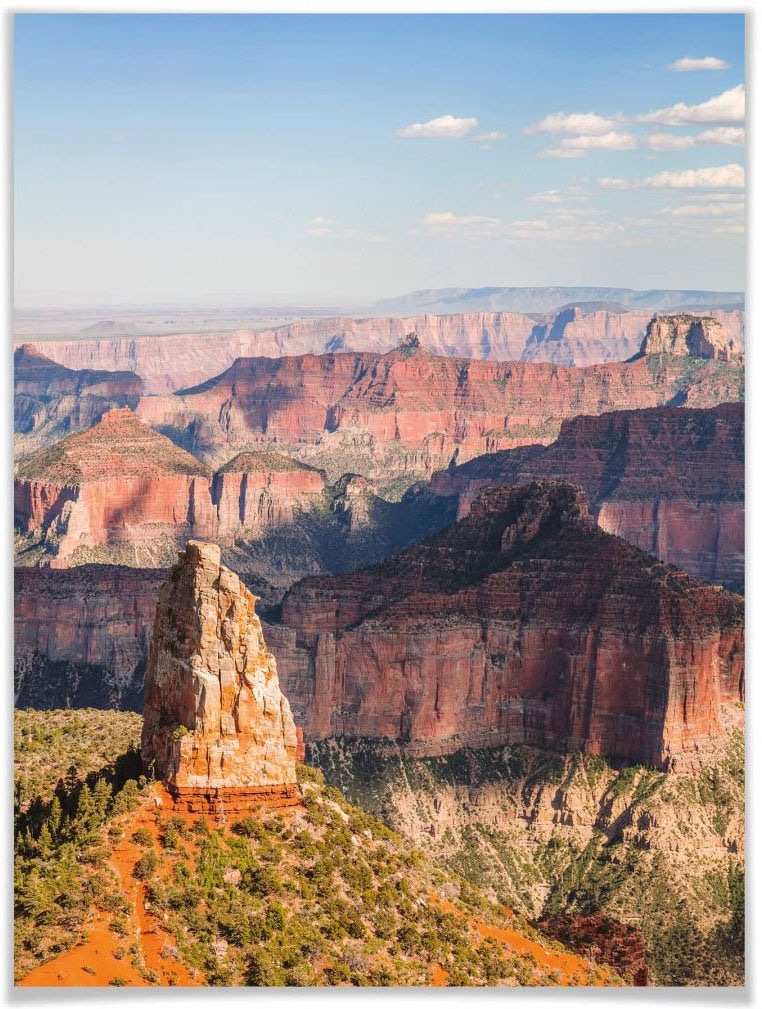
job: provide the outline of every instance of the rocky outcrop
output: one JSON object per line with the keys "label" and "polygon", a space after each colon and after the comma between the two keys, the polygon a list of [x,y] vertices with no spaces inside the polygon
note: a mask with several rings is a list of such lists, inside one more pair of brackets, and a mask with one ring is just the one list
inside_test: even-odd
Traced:
{"label": "rocky outcrop", "polygon": [[296,761],[304,756],[288,702],[280,690],[274,656],[267,649],[255,608],[256,599],[234,573],[221,565],[219,546],[190,540],[160,591],[149,652],[141,752],[145,764],[152,765],[178,804],[190,809],[238,811],[264,799],[284,803],[297,801]]}
{"label": "rocky outcrop", "polygon": [[215,507],[220,539],[228,539],[238,531],[279,527],[292,524],[296,514],[304,508],[311,499],[317,502],[326,490],[325,473],[273,452],[248,452],[237,455],[215,475],[211,492]]}
{"label": "rocky outcrop", "polygon": [[742,345],[726,331],[721,322],[710,316],[697,316],[687,314],[657,315],[649,322],[641,349],[643,355],[664,354],[675,356],[687,356],[704,359],[728,361],[742,355]]}
{"label": "rocky outcrop", "polygon": [[138,408],[141,419],[171,435],[210,465],[221,465],[237,452],[272,447],[327,471],[330,481],[350,471],[383,483],[411,483],[439,469],[486,453],[529,444],[548,444],[557,437],[563,420],[579,414],[599,414],[617,409],[654,407],[674,403],[705,407],[743,397],[743,368],[739,363],[644,357],[632,362],[581,368],[518,362],[469,361],[432,355],[420,348],[404,347],[384,355],[345,353],[316,356],[240,359],[224,374],[180,395],[145,397]]}
{"label": "rocky outcrop", "polygon": [[575,749],[663,767],[691,766],[707,758],[720,735],[720,705],[743,697],[743,604],[739,598],[696,582],[594,526],[581,491],[570,485],[540,481],[519,489],[487,492],[459,524],[377,566],[337,578],[306,579],[285,595],[281,622],[270,635],[283,680],[308,740],[345,736],[395,740],[419,754],[511,742],[564,751]]}
{"label": "rocky outcrop", "polygon": [[129,371],[114,371],[72,370],[44,356],[31,345],[23,345],[14,352],[14,421],[15,449],[18,454],[26,453],[71,433],[88,429],[108,411],[116,407],[136,408],[143,391],[143,383],[137,375]]}
{"label": "rocky outcrop", "polygon": [[[580,366],[628,359],[639,351],[651,313],[648,309],[629,311],[577,305],[528,315],[512,311],[467,311],[454,314],[417,314],[405,312],[398,317],[303,319],[278,328],[159,336],[119,337],[38,341],[33,345],[46,356],[70,368],[93,368],[134,371],[143,378],[147,393],[159,394],[193,386],[214,376],[242,357],[275,357],[325,353],[339,350],[384,353],[394,349],[407,332],[417,331],[423,346],[438,355],[487,360],[533,360]],[[743,345],[744,315],[742,310],[712,311],[711,316],[719,319],[738,347]]]}
{"label": "rocky outcrop", "polygon": [[464,516],[477,496],[487,487],[516,486],[540,477],[567,479],[583,487],[599,526],[697,577],[741,591],[744,581],[744,405],[728,403],[706,410],[670,407],[614,412],[597,417],[582,416],[563,422],[558,439],[546,448],[536,446],[490,454],[433,475],[429,490],[436,495],[456,498],[458,516]]}
{"label": "rocky outcrop", "polygon": [[538,928],[577,953],[582,953],[594,963],[603,963],[615,968],[622,977],[631,977],[633,986],[648,986],[648,970],[645,941],[641,932],[631,925],[618,921],[600,913],[586,915],[553,915],[538,922]]}

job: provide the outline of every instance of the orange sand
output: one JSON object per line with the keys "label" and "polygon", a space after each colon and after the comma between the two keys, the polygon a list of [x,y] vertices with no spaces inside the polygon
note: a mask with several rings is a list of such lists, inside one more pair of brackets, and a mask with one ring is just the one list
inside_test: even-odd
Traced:
{"label": "orange sand", "polygon": [[[547,948],[540,943],[527,937],[514,928],[494,926],[468,915],[469,921],[483,938],[492,938],[506,946],[515,953],[533,956],[538,966],[549,972],[557,971],[560,985],[589,985],[588,976],[590,971],[598,970],[600,975],[592,983],[597,986],[605,986],[611,979],[608,971],[605,967],[597,968],[588,961],[569,953],[563,953],[551,948]],[[430,899],[433,905],[462,917],[466,917],[465,913],[449,901],[432,894]],[[447,984],[447,973],[439,964],[433,967],[432,985],[442,986]],[[507,917],[513,916],[509,909],[502,908]]]}

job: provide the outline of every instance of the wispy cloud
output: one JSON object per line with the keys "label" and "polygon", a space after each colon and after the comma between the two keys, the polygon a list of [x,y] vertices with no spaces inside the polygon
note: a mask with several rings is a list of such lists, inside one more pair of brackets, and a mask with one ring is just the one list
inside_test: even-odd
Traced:
{"label": "wispy cloud", "polygon": [[745,130],[740,127],[716,127],[694,135],[663,133],[655,133],[646,138],[647,145],[652,149],[663,151],[677,151],[686,150],[698,144],[704,144],[728,146],[742,146],[745,142]]}
{"label": "wispy cloud", "polygon": [[624,231],[623,226],[616,222],[588,217],[581,218],[574,214],[566,213],[557,217],[544,217],[513,222],[512,237],[522,240],[536,240],[552,242],[568,242],[575,243],[596,242],[613,233]]}
{"label": "wispy cloud", "polygon": [[745,175],[743,167],[738,164],[729,164],[724,166],[711,168],[691,169],[680,171],[667,171],[642,179],[628,179],[601,177],[598,181],[603,188],[621,190],[651,188],[674,189],[742,189],[745,184]]}
{"label": "wispy cloud", "polygon": [[583,135],[563,138],[556,147],[547,149],[541,152],[541,156],[566,158],[583,156],[587,150],[611,150],[615,151],[632,150],[637,147],[637,140],[635,136],[629,133],[611,131],[600,135]]}
{"label": "wispy cloud", "polygon": [[723,60],[716,57],[694,58],[684,57],[669,65],[668,69],[677,72],[685,72],[709,70],[723,70],[728,68],[729,64]]}
{"label": "wispy cloud", "polygon": [[449,238],[476,241],[487,238],[494,238],[501,234],[504,228],[504,223],[499,219],[487,216],[469,215],[458,215],[450,211],[431,212],[415,222],[417,226],[414,230],[414,234],[420,233],[422,228],[424,233]]}
{"label": "wispy cloud", "polygon": [[309,220],[310,227],[308,229],[307,234],[313,237],[326,237],[333,234],[336,221],[332,219],[319,216]]}
{"label": "wispy cloud", "polygon": [[581,186],[574,185],[560,189],[556,189],[540,192],[527,197],[527,201],[556,205],[560,205],[571,202],[584,202],[589,198]]}
{"label": "wispy cloud", "polygon": [[471,117],[460,118],[447,114],[422,123],[414,123],[397,131],[397,137],[409,139],[449,139],[465,137],[479,125],[479,118]]}
{"label": "wispy cloud", "polygon": [[605,134],[611,131],[622,121],[621,117],[603,117],[595,113],[574,113],[570,114],[559,112],[548,115],[540,121],[525,128],[524,132],[529,135],[562,133],[584,135],[588,136]]}
{"label": "wispy cloud", "polygon": [[500,131],[487,131],[481,133],[472,135],[469,139],[480,144],[480,145],[488,150],[492,143],[498,141],[505,139],[505,133]]}
{"label": "wispy cloud", "polygon": [[725,125],[742,124],[745,117],[745,86],[740,84],[735,87],[709,99],[705,102],[691,106],[681,102],[667,108],[659,109],[633,118],[635,122],[674,126],[713,125]]}
{"label": "wispy cloud", "polygon": [[661,213],[668,216],[682,218],[689,217],[726,217],[745,213],[744,203],[724,202],[711,202],[713,203],[691,204],[664,208]]}

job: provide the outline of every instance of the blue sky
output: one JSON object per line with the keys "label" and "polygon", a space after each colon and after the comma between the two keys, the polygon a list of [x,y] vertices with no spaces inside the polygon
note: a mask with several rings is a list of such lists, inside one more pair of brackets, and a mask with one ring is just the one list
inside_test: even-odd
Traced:
{"label": "blue sky", "polygon": [[352,305],[422,287],[548,284],[739,289],[744,285],[743,185],[744,24],[742,15],[180,15],[19,14],[14,25],[15,283],[19,304],[37,302],[194,300],[263,303],[281,300]]}

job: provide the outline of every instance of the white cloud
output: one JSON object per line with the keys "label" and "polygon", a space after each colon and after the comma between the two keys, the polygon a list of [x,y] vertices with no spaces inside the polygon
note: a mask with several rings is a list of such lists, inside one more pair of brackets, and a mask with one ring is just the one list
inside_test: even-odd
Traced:
{"label": "white cloud", "polygon": [[681,103],[634,117],[634,122],[649,123],[672,126],[743,124],[745,113],[745,88],[740,84],[700,104],[692,106]]}
{"label": "white cloud", "polygon": [[468,215],[457,215],[451,211],[431,212],[415,222],[424,229],[424,233],[436,236],[476,241],[481,239],[497,237],[502,231],[504,227],[503,222],[496,218],[486,216]]}
{"label": "white cloud", "polygon": [[663,151],[676,151],[685,150],[693,146],[696,139],[692,136],[681,135],[677,134],[656,133],[647,137],[646,143],[651,149]]}
{"label": "white cloud", "polygon": [[479,120],[473,117],[459,118],[447,114],[422,123],[414,123],[397,131],[397,136],[410,139],[427,138],[441,139],[456,138],[461,138],[467,135],[478,126]]}
{"label": "white cloud", "polygon": [[549,190],[537,193],[526,198],[530,202],[536,202],[556,205],[571,202],[585,202],[588,198],[581,186],[572,185],[563,189]]}
{"label": "white cloud", "polygon": [[730,214],[743,213],[745,208],[741,203],[713,202],[700,204],[689,204],[666,208],[660,213],[673,217],[687,218],[700,217],[726,217]]}
{"label": "white cloud", "polygon": [[685,57],[680,59],[669,65],[668,69],[678,72],[685,72],[707,70],[721,70],[729,68],[729,64],[718,57],[692,58]]}
{"label": "white cloud", "polygon": [[698,143],[725,145],[728,146],[742,146],[745,142],[745,130],[740,127],[717,127],[712,129],[704,131],[695,138]]}
{"label": "white cloud", "polygon": [[613,118],[600,116],[594,113],[578,113],[574,114],[554,113],[547,116],[540,121],[525,128],[524,132],[529,135],[561,133],[585,135],[599,135],[608,133],[612,130],[622,121],[620,117]]}
{"label": "white cloud", "polygon": [[632,134],[613,131],[600,135],[585,135],[563,138],[556,147],[547,149],[541,152],[541,156],[566,158],[583,156],[587,150],[634,150],[637,146],[637,139]]}
{"label": "white cloud", "polygon": [[505,133],[498,131],[487,131],[487,132],[476,134],[471,136],[470,139],[477,142],[488,143],[499,140],[505,139]]}
{"label": "white cloud", "polygon": [[742,146],[745,142],[745,132],[743,128],[737,127],[716,127],[694,135],[659,133],[652,134],[647,139],[647,143],[650,148],[663,151],[677,151],[689,149],[697,144],[712,144],[726,146]]}
{"label": "white cloud", "polygon": [[738,164],[730,164],[720,167],[696,169],[672,172],[666,171],[644,179],[622,179],[602,177],[598,181],[603,188],[623,190],[628,189],[655,188],[680,189],[708,189],[743,188],[745,184],[745,175],[743,167]]}
{"label": "white cloud", "polygon": [[614,232],[620,232],[624,230],[621,224],[593,219],[587,216],[583,219],[573,215],[559,219],[540,218],[514,221],[512,234],[514,238],[522,240],[537,240],[553,242],[595,242]]}
{"label": "white cloud", "polygon": [[310,227],[306,233],[312,237],[326,237],[334,234],[334,230],[335,220],[319,216],[309,220]]}

